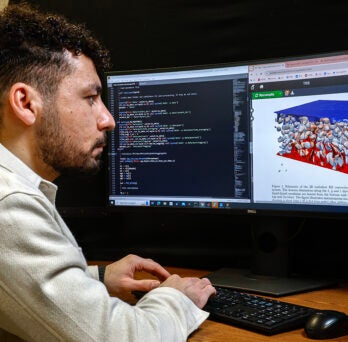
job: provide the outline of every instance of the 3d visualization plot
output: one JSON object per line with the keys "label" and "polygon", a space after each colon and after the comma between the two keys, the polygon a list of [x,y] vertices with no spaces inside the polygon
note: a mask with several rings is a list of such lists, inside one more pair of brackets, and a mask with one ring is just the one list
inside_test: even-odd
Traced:
{"label": "3d visualization plot", "polygon": [[326,100],[318,100],[305,104],[276,111],[276,129],[280,134],[278,140],[280,144],[280,149],[277,154],[281,156],[342,172],[348,173],[348,101]]}

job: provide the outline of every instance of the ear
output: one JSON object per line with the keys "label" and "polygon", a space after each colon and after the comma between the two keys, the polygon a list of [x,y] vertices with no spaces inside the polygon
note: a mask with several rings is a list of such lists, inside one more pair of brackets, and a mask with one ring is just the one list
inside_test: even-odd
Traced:
{"label": "ear", "polygon": [[24,83],[14,83],[9,92],[9,102],[15,116],[26,125],[30,126],[34,124],[42,108],[42,99],[39,93],[32,87]]}

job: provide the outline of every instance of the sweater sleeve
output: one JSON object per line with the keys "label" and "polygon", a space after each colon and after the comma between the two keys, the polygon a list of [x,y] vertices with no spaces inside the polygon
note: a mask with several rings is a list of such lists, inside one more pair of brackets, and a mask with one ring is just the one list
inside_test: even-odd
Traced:
{"label": "sweater sleeve", "polygon": [[[198,328],[199,325],[208,317],[208,313],[199,309],[189,298],[176,289],[167,287],[160,287],[151,291],[147,294],[137,303],[137,307],[144,310],[155,318],[161,312],[161,322],[160,326],[161,330],[161,340],[166,341],[184,341],[188,335]],[[172,325],[172,330],[167,328]],[[171,323],[176,322],[176,325]]]}
{"label": "sweater sleeve", "polygon": [[90,274],[94,279],[99,280],[100,280],[99,273],[99,266],[93,265],[89,266],[88,265],[88,269]]}
{"label": "sweater sleeve", "polygon": [[152,291],[143,298],[136,306],[132,306],[114,297],[110,297],[104,285],[98,279],[96,267],[89,268],[81,250],[66,231],[67,227],[62,226],[53,208],[41,197],[17,193],[0,200],[0,328],[25,340],[38,342],[63,341],[83,341],[124,342],[128,341],[175,342],[186,341],[188,335],[202,323],[208,314],[199,309],[181,292],[168,288],[160,288]]}

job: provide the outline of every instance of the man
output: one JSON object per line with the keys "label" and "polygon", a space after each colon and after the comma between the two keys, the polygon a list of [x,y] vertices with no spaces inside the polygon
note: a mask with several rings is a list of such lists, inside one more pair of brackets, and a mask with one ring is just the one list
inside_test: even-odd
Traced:
{"label": "man", "polygon": [[[169,274],[164,268],[154,261],[130,255],[106,267],[104,276],[100,280],[97,267],[87,267],[86,261],[74,238],[54,207],[56,188],[51,182],[62,173],[73,172],[95,172],[99,169],[100,157],[106,142],[106,132],[115,128],[115,122],[100,98],[101,88],[100,74],[110,64],[106,50],[81,26],[72,25],[59,16],[42,14],[23,4],[8,6],[0,15],[0,264],[0,341],[100,341],[184,341],[209,315],[201,309],[215,291],[208,279],[184,278]],[[111,297],[108,293],[118,294],[133,290],[149,291],[135,306],[131,306],[116,297]],[[134,280],[134,272],[144,270],[156,276],[159,280]]]}

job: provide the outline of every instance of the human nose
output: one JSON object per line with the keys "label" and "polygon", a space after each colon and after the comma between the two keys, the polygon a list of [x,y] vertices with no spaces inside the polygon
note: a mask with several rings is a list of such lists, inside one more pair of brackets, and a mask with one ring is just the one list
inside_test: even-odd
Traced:
{"label": "human nose", "polygon": [[98,118],[97,124],[98,126],[98,130],[103,131],[105,130],[110,131],[114,129],[116,125],[113,117],[109,111],[103,103],[102,102],[102,106],[99,117]]}

